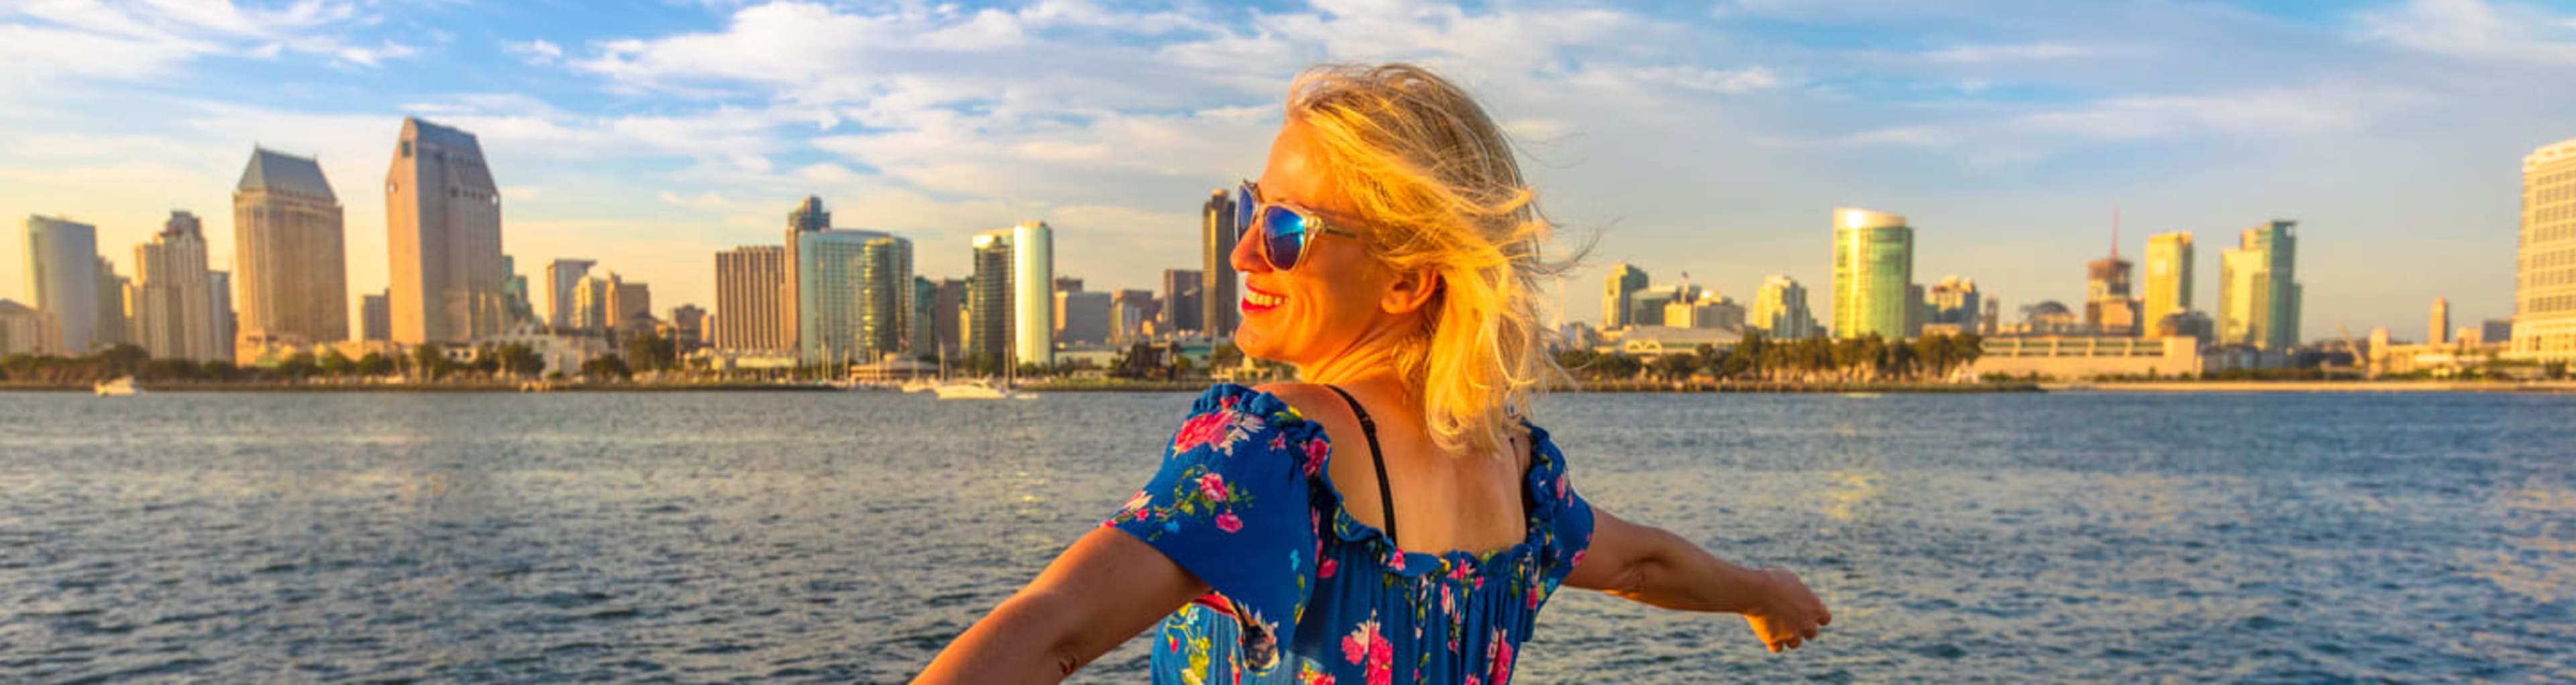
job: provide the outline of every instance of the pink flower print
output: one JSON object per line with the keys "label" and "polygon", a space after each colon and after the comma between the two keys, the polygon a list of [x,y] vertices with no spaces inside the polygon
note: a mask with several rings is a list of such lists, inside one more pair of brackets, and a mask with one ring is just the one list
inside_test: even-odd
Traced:
{"label": "pink flower print", "polygon": [[1328,558],[1323,558],[1319,560],[1318,571],[1319,578],[1329,578],[1333,576],[1337,568],[1337,563],[1334,559]]}
{"label": "pink flower print", "polygon": [[1231,491],[1220,475],[1215,473],[1210,473],[1200,477],[1198,481],[1200,492],[1210,500],[1219,502],[1226,501]]}
{"label": "pink flower print", "polygon": [[1221,513],[1213,520],[1218,529],[1226,533],[1235,533],[1240,531],[1243,526],[1242,520],[1229,510]]}
{"label": "pink flower print", "polygon": [[1568,492],[1570,476],[1560,476],[1555,482],[1556,497],[1562,501],[1568,500]]}
{"label": "pink flower print", "polygon": [[1400,549],[1391,549],[1390,554],[1389,567],[1397,571],[1403,571],[1405,568],[1405,553]]}
{"label": "pink flower print", "polygon": [[1322,439],[1311,439],[1305,444],[1306,458],[1304,466],[1305,473],[1310,477],[1316,475],[1326,461],[1329,449],[1326,441]]}
{"label": "pink flower print", "polygon": [[1526,604],[1529,609],[1535,609],[1539,604],[1541,597],[1541,593],[1538,586],[1532,585],[1529,589],[1526,595]]}
{"label": "pink flower print", "polygon": [[1443,614],[1452,614],[1456,613],[1451,588],[1447,585],[1440,585],[1441,610]]}
{"label": "pink flower print", "polygon": [[1511,669],[1513,658],[1513,648],[1511,644],[1503,639],[1503,633],[1497,632],[1493,644],[1498,648],[1495,656],[1489,657],[1491,670],[1489,681],[1495,683],[1508,683],[1510,679]]}
{"label": "pink flower print", "polygon": [[1481,677],[1469,674],[1463,682],[1463,685],[1482,685]]}
{"label": "pink flower print", "polygon": [[1460,561],[1451,570],[1447,577],[1453,580],[1464,580],[1473,576],[1474,572],[1472,562]]}
{"label": "pink flower print", "polygon": [[1342,645],[1346,660],[1353,664],[1365,664],[1364,674],[1368,685],[1390,685],[1392,673],[1392,646],[1390,641],[1380,633],[1378,623],[1373,620],[1363,622],[1346,638]]}

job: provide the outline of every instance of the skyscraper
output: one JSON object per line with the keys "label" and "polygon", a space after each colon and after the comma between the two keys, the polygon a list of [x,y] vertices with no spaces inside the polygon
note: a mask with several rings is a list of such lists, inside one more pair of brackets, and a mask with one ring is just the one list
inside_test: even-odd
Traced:
{"label": "skyscraper", "polygon": [[22,354],[39,354],[47,351],[40,340],[47,327],[35,309],[11,300],[0,299],[0,357]]}
{"label": "skyscraper", "polygon": [[1960,332],[1978,331],[1978,322],[1982,312],[1981,294],[1973,280],[1954,275],[1944,277],[1929,290],[1926,301],[1927,310],[1925,323],[1949,326]]}
{"label": "skyscraper", "polygon": [[2450,343],[2451,319],[2446,298],[2437,298],[2432,302],[2426,343],[2438,345]]}
{"label": "skyscraper", "polygon": [[475,135],[407,116],[386,178],[393,340],[398,343],[461,342],[500,333],[506,318],[501,292],[503,286],[501,197]]}
{"label": "skyscraper", "polygon": [[229,362],[235,359],[235,334],[238,319],[234,304],[234,291],[231,271],[209,271],[210,296],[213,300],[215,353],[215,360]]}
{"label": "skyscraper", "polygon": [[1632,325],[1629,315],[1633,294],[1649,286],[1649,278],[1645,272],[1625,263],[1612,265],[1609,275],[1605,279],[1603,310],[1603,330],[1610,330]]}
{"label": "skyscraper", "polygon": [[[578,308],[574,293],[580,282],[596,264],[594,260],[571,258],[558,258],[549,263],[547,270],[548,298],[549,302],[548,323],[550,327],[561,330],[569,330],[576,327],[574,313]],[[719,260],[721,272],[722,256],[720,252]]]}
{"label": "skyscraper", "polygon": [[2278,220],[2241,232],[2239,248],[2222,250],[2222,272],[2217,342],[2224,344],[2244,344],[2271,351],[2287,351],[2298,343],[2302,291],[2295,278],[2296,221]]}
{"label": "skyscraper", "polygon": [[25,222],[30,281],[35,310],[42,323],[36,348],[48,353],[68,356],[90,353],[98,327],[99,275],[94,226],[67,220],[31,215]]}
{"label": "skyscraper", "polygon": [[963,325],[968,339],[966,357],[990,364],[1013,363],[1014,341],[1011,331],[1015,318],[1011,309],[1014,262],[1012,246],[1014,229],[1002,229],[979,233],[973,238],[972,275],[967,305],[968,315]]}
{"label": "skyscraper", "polygon": [[622,338],[650,328],[652,306],[649,285],[639,281],[625,281],[612,272],[609,276],[613,286],[607,291],[608,298],[605,309],[608,317],[608,326]]}
{"label": "skyscraper", "polygon": [[1801,284],[1784,275],[1771,275],[1766,278],[1765,284],[1756,296],[1749,325],[1763,330],[1769,336],[1776,339],[1801,339],[1816,336],[1815,325],[1807,300],[1807,291]]}
{"label": "skyscraper", "polygon": [[1013,277],[1013,333],[1017,363],[1045,366],[1053,365],[1053,340],[1054,322],[1051,286],[1053,278],[1052,231],[1043,221],[1022,222],[1012,229]]}
{"label": "skyscraper", "polygon": [[157,358],[182,359],[201,362],[229,361],[231,357],[221,355],[218,301],[212,290],[212,273],[208,268],[207,246],[199,219],[186,211],[174,211],[162,230],[152,240],[136,247],[137,280],[131,310],[135,342]]}
{"label": "skyscraper", "polygon": [[1158,330],[1168,336],[1183,332],[1198,332],[1204,329],[1202,317],[1204,312],[1200,304],[1205,297],[1203,273],[1195,270],[1167,269],[1163,275],[1162,322]]}
{"label": "skyscraper", "polygon": [[116,272],[114,264],[102,256],[94,256],[98,280],[95,291],[98,295],[95,305],[97,313],[97,327],[92,336],[92,346],[100,349],[135,343],[129,331],[130,311],[128,300],[131,288],[131,280]]}
{"label": "skyscraper", "polygon": [[586,275],[577,282],[573,291],[571,322],[571,328],[589,333],[600,333],[616,325],[616,316],[610,309],[614,292],[621,280],[615,272],[609,271],[594,275]]}
{"label": "skyscraper", "polygon": [[719,349],[731,351],[768,351],[785,349],[790,346],[781,336],[786,326],[778,320],[783,310],[778,301],[785,289],[785,250],[783,246],[741,246],[715,254],[717,306],[713,344]]}
{"label": "skyscraper", "polygon": [[1906,338],[1909,320],[1919,317],[1920,302],[1908,297],[1912,282],[1914,231],[1903,216],[1853,208],[1834,209],[1835,250],[1834,259],[1834,336],[1856,338],[1874,334],[1886,338]]}
{"label": "skyscraper", "polygon": [[776,299],[781,307],[781,315],[776,319],[782,328],[777,336],[788,349],[800,344],[803,339],[800,327],[803,314],[800,267],[805,261],[800,256],[800,235],[831,229],[831,216],[818,196],[809,196],[787,215],[783,239],[785,271],[780,293]]}
{"label": "skyscraper", "polygon": [[2145,266],[2144,301],[2140,319],[2141,331],[2161,330],[2161,324],[2167,316],[2193,309],[2194,253],[2193,234],[2187,231],[2152,235],[2148,241]]}
{"label": "skyscraper", "polygon": [[1225,189],[1216,189],[1203,207],[1203,290],[1201,319],[1207,336],[1213,338],[1231,337],[1240,316],[1236,283],[1237,276],[1230,264],[1231,254],[1235,249],[1240,229],[1235,223],[1236,206],[1230,193]]}
{"label": "skyscraper", "polygon": [[2132,298],[2133,263],[2118,257],[2116,240],[2108,258],[2087,262],[2087,297],[2084,310],[2085,324],[2102,333],[2116,335],[2136,335],[2140,330],[2140,309]]}
{"label": "skyscraper", "polygon": [[2539,148],[2524,159],[2521,227],[2515,307],[2508,357],[2543,362],[2576,362],[2576,138]]}
{"label": "skyscraper", "polygon": [[675,346],[683,352],[705,345],[706,323],[706,312],[703,308],[690,304],[684,304],[670,310],[670,323],[675,339]]}
{"label": "skyscraper", "polygon": [[[390,292],[365,294],[361,295],[361,341],[390,341],[391,325]],[[568,291],[566,297],[571,297]]]}
{"label": "skyscraper", "polygon": [[235,232],[234,271],[238,301],[237,335],[242,338],[290,344],[328,343],[349,338],[343,211],[316,160],[255,148],[234,193]]}
{"label": "skyscraper", "polygon": [[906,321],[906,358],[935,361],[945,354],[939,332],[938,314],[939,288],[937,283],[916,274],[913,278],[911,297],[912,310]]}
{"label": "skyscraper", "polygon": [[964,334],[962,319],[968,302],[967,281],[959,279],[943,279],[934,283],[935,293],[930,305],[931,321],[937,341],[937,349],[942,359],[955,360],[964,348],[966,338]]}
{"label": "skyscraper", "polygon": [[517,270],[514,257],[505,253],[502,257],[502,270],[505,276],[502,288],[502,295],[506,311],[506,327],[514,327],[535,322],[528,278]]}

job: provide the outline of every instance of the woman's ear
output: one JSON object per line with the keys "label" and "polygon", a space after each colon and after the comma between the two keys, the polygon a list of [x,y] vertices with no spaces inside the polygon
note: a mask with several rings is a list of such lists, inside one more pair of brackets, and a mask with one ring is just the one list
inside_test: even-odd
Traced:
{"label": "woman's ear", "polygon": [[1441,287],[1441,277],[1436,270],[1426,267],[1397,271],[1396,276],[1382,302],[1382,306],[1388,313],[1401,314],[1416,311],[1426,306]]}

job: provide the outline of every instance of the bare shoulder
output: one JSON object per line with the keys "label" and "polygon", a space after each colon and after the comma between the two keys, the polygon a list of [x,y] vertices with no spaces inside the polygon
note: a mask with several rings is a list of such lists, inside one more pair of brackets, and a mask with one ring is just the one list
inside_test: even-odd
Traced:
{"label": "bare shoulder", "polygon": [[1319,419],[1326,416],[1334,416],[1344,413],[1329,410],[1344,407],[1343,401],[1327,386],[1321,384],[1296,382],[1265,383],[1252,389],[1273,395],[1310,419]]}

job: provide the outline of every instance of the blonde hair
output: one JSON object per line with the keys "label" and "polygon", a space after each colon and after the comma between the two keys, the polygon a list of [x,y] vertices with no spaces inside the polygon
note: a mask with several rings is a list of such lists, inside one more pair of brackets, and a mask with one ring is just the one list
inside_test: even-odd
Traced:
{"label": "blonde hair", "polygon": [[1473,97],[1454,84],[1418,66],[1398,63],[1378,65],[1326,64],[1305,70],[1289,86],[1287,118],[1307,125],[1326,164],[1320,166],[1365,221],[1362,231],[1375,257],[1397,271],[1429,270],[1439,285],[1424,309],[1424,331],[1406,337],[1388,352],[1406,385],[1420,393],[1431,435],[1443,450],[1499,455],[1519,429],[1515,419],[1562,373],[1546,350],[1538,295],[1540,279],[1564,271],[1572,262],[1549,262],[1541,253],[1554,227],[1541,213],[1502,132]]}

